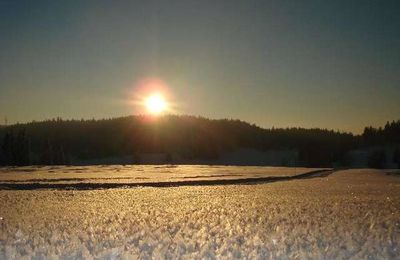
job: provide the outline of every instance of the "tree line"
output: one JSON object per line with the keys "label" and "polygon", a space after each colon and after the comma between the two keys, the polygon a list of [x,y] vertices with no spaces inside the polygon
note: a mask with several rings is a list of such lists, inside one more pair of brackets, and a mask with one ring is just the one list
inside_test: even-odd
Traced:
{"label": "tree line", "polygon": [[[397,121],[387,122],[384,127],[375,128],[371,127],[366,127],[361,137],[361,147],[381,147],[373,151],[370,155],[368,159],[368,166],[375,168],[380,168],[384,167],[384,163],[389,160],[397,164],[397,167],[400,168],[400,120]],[[392,147],[393,151],[390,158],[386,152],[382,147]]]}
{"label": "tree line", "polygon": [[24,124],[18,124],[0,128],[0,164],[5,165],[55,164],[68,164],[76,160],[82,161],[102,158],[128,156],[136,156],[147,153],[160,153],[167,154],[170,159],[172,154],[188,160],[199,159],[211,160],[218,159],[221,154],[241,148],[249,148],[261,151],[285,149],[294,149],[298,151],[299,165],[312,167],[323,166],[330,166],[334,163],[341,165],[346,165],[345,154],[350,150],[373,145],[400,144],[400,121],[388,123],[384,128],[377,128],[367,127],[361,135],[316,128],[311,129],[299,128],[278,128],[266,129],[238,120],[227,119],[213,120],[201,117],[169,115],[156,118],[147,116],[132,116],[109,119],[93,120],[64,120],[60,118],[39,122],[32,122]]}

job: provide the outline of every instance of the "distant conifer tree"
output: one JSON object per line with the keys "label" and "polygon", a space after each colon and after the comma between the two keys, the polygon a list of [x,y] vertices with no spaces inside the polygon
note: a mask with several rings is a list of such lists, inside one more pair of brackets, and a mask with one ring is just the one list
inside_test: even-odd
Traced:
{"label": "distant conifer tree", "polygon": [[398,168],[400,168],[400,148],[398,147],[397,147],[394,152],[393,155],[393,162],[396,163]]}
{"label": "distant conifer tree", "polygon": [[379,169],[384,168],[386,159],[386,156],[385,151],[381,150],[378,150],[371,153],[371,154],[368,158],[368,166],[372,168],[376,168]]}

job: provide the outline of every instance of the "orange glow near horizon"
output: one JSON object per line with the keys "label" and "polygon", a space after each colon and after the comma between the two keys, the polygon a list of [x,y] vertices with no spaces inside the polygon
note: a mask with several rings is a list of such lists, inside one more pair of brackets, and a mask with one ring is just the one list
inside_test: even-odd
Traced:
{"label": "orange glow near horizon", "polygon": [[164,98],[161,94],[156,93],[151,95],[145,100],[145,105],[149,113],[153,114],[154,115],[158,115],[166,111],[167,107],[167,103]]}
{"label": "orange glow near horizon", "polygon": [[129,96],[129,104],[132,105],[136,114],[145,114],[155,116],[161,116],[161,115],[178,113],[178,104],[174,100],[174,96],[173,96],[167,83],[160,79],[156,78],[149,78],[138,81],[130,91]]}

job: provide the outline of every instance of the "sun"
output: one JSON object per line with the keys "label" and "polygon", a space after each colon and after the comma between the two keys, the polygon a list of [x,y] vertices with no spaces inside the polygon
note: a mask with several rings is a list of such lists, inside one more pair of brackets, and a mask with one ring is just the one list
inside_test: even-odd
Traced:
{"label": "sun", "polygon": [[159,94],[152,94],[152,95],[148,97],[145,101],[145,105],[149,113],[156,115],[160,114],[166,110],[167,108],[167,104],[163,96]]}

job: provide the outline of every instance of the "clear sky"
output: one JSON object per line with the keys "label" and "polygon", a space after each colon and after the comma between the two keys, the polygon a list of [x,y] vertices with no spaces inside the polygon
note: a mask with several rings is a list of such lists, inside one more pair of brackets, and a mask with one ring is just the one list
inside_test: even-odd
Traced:
{"label": "clear sky", "polygon": [[237,118],[265,127],[320,127],[359,132],[367,125],[379,126],[390,120],[400,119],[400,1],[266,1],[215,1],[196,0],[168,1],[34,1],[0,0],[0,118],[7,116],[10,123],[46,119],[60,116],[64,118],[97,118],[121,116],[138,113],[137,107],[128,102],[139,81],[149,78],[158,78],[168,86],[178,113],[197,115],[213,118]]}

